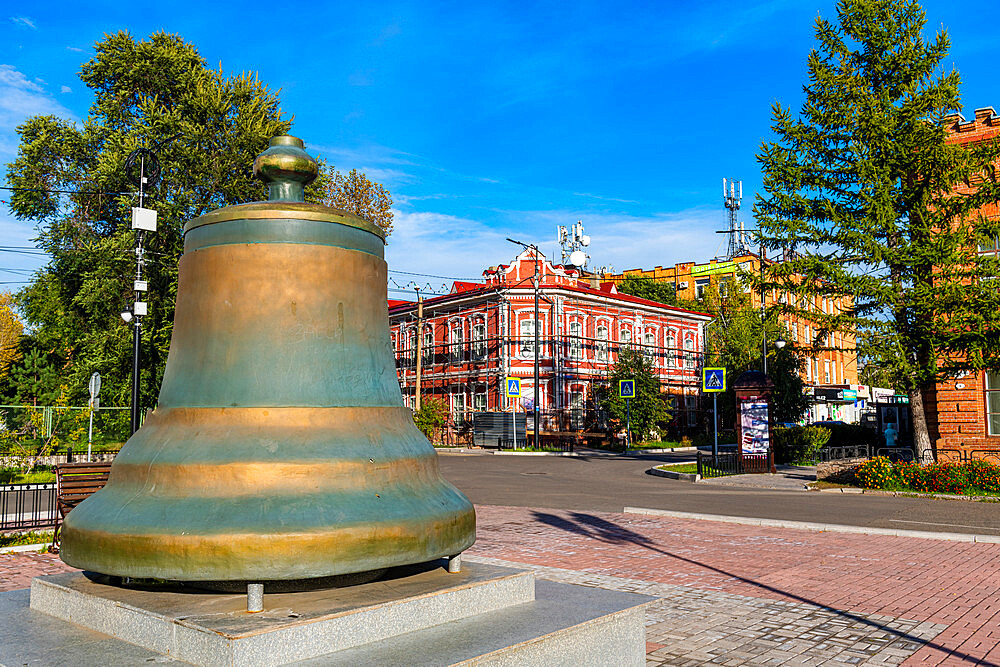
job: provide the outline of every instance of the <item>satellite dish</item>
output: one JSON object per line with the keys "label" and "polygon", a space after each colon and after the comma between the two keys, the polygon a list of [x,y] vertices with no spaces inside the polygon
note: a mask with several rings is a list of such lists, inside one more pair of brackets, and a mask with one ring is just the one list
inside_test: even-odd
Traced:
{"label": "satellite dish", "polygon": [[591,239],[590,239],[589,235],[582,235],[580,238],[580,242],[582,246],[586,247],[590,245],[590,243]]}
{"label": "satellite dish", "polygon": [[587,256],[583,251],[577,250],[570,254],[569,259],[570,263],[575,266],[581,267],[585,265],[587,260]]}

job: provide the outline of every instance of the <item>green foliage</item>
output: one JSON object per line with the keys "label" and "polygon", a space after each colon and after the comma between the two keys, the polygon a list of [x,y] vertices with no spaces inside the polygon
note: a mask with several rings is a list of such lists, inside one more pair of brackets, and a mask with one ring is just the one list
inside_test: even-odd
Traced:
{"label": "green foliage", "polygon": [[[656,426],[663,425],[671,418],[664,399],[660,392],[660,381],[651,361],[638,350],[630,347],[623,347],[619,350],[617,363],[613,368],[606,384],[599,386],[596,391],[599,403],[619,429],[624,428],[629,416],[633,437],[638,440],[646,438]],[[619,396],[619,380],[635,380],[635,398],[630,399],[629,415],[627,413],[625,400]]]}
{"label": "green foliage", "polygon": [[627,274],[622,281],[617,284],[618,291],[623,293],[653,301],[670,305],[677,305],[678,301],[675,288],[672,282],[668,282],[640,275]]}
{"label": "green foliage", "polygon": [[793,422],[799,420],[808,408],[808,399],[803,392],[804,385],[800,373],[804,363],[797,348],[790,343],[781,349],[773,348],[773,342],[779,339],[789,341],[788,332],[775,311],[769,311],[762,325],[762,316],[759,309],[752,307],[748,295],[741,289],[732,289],[727,297],[721,298],[714,288],[706,291],[705,303],[708,310],[716,314],[716,320],[707,327],[708,366],[721,366],[727,368],[727,391],[719,395],[719,408],[725,424],[735,424],[736,400],[732,385],[742,372],[754,369],[759,370],[765,331],[768,343],[768,374],[774,382],[774,422]]}
{"label": "green foliage", "polygon": [[[47,372],[56,372],[69,389],[70,402],[78,405],[87,400],[87,383],[92,372],[99,371],[104,379],[102,397],[106,405],[129,404],[131,373],[131,330],[118,315],[131,302],[134,261],[130,208],[138,204],[124,170],[127,157],[137,147],[155,150],[161,166],[160,182],[148,190],[144,206],[158,210],[159,230],[145,237],[150,259],[144,272],[149,284],[150,314],[143,319],[141,407],[155,404],[171,335],[183,222],[222,206],[267,198],[265,185],[253,178],[250,166],[272,136],[288,132],[291,122],[282,119],[277,96],[251,74],[230,76],[209,67],[194,46],[175,35],[160,32],[141,42],[121,31],[96,44],[94,57],[83,65],[80,77],[95,99],[82,126],[53,116],[30,117],[18,129],[20,143],[16,160],[6,168],[11,186],[39,190],[15,192],[9,206],[18,219],[35,221],[39,231],[38,244],[50,254],[52,260],[16,298],[31,332],[24,361],[12,371],[34,383],[26,388],[15,382],[20,401],[46,402],[54,387]],[[325,175],[307,191],[316,200],[325,186]],[[54,194],[52,190],[77,191],[70,195]]]}
{"label": "green foliage", "polygon": [[15,533],[0,535],[0,547],[17,546],[31,544],[51,544],[53,537],[52,531],[44,532],[33,532]]}
{"label": "green foliage", "polygon": [[414,422],[418,429],[430,440],[432,440],[435,432],[446,424],[449,412],[447,403],[442,399],[431,397],[424,397],[421,401],[421,408],[413,413]]}
{"label": "green foliage", "polygon": [[831,439],[831,433],[828,429],[821,427],[801,426],[786,428],[775,428],[773,433],[772,444],[775,463],[810,464],[816,461],[819,450]]}
{"label": "green foliage", "polygon": [[[816,322],[815,349],[827,348],[829,332],[856,334],[859,354],[870,365],[882,369],[882,384],[910,391],[919,444],[929,446],[919,390],[953,371],[1000,366],[1000,293],[993,282],[979,277],[1000,275],[1000,261],[977,252],[977,244],[989,242],[1000,233],[1000,221],[985,218],[978,209],[1000,199],[994,166],[1000,151],[1000,143],[946,145],[945,119],[960,107],[958,71],[941,71],[950,43],[943,30],[931,41],[924,40],[925,15],[915,0],[841,0],[837,5],[837,23],[816,19],[817,46],[809,55],[805,100],[798,118],[778,103],[773,108],[774,141],[763,144],[759,153],[765,194],[757,198],[754,211],[767,248],[795,250],[787,261],[767,266],[763,284],[794,295],[782,309]],[[846,300],[854,305],[831,313],[807,305],[822,297]],[[958,193],[955,187],[974,183],[974,191]]]}
{"label": "green foliage", "polygon": [[672,282],[655,279],[651,277],[632,274],[626,274],[622,281],[617,284],[617,291],[641,298],[698,312],[705,312],[705,308],[700,301],[681,298],[677,297],[676,288]]}
{"label": "green foliage", "polygon": [[1000,495],[1000,465],[984,461],[973,461],[965,463],[946,462],[922,465],[911,462],[892,463],[886,457],[875,457],[857,467],[854,472],[858,483],[865,488],[891,490],[905,490],[928,493],[940,493],[978,495]]}

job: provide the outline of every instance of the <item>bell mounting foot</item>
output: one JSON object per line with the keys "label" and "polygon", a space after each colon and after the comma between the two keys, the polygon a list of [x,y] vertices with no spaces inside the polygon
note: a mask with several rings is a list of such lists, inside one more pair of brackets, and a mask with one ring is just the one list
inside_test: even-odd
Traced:
{"label": "bell mounting foot", "polygon": [[251,613],[255,613],[263,611],[263,601],[264,585],[261,583],[249,583],[247,586],[247,611]]}
{"label": "bell mounting foot", "polygon": [[447,571],[450,573],[457,573],[461,572],[462,562],[462,558],[461,554],[449,557],[447,561]]}

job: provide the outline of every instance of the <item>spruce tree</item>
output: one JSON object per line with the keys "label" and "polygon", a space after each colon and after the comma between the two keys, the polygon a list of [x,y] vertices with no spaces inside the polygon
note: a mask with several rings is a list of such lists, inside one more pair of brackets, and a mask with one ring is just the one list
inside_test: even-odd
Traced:
{"label": "spruce tree", "polygon": [[[841,0],[836,6],[837,24],[820,18],[816,23],[817,46],[809,53],[805,100],[797,117],[778,103],[772,108],[775,141],[764,143],[757,157],[763,168],[764,194],[757,197],[754,210],[766,247],[788,251],[784,261],[769,266],[763,277],[765,288],[783,290],[795,295],[779,308],[811,319],[817,326],[813,349],[833,349],[834,331],[857,336],[858,354],[867,364],[881,367],[897,389],[909,393],[918,449],[931,447],[925,416],[924,395],[943,376],[999,365],[1000,290],[983,276],[999,276],[997,261],[976,251],[998,234],[998,223],[979,214],[982,206],[1000,200],[994,167],[1000,150],[995,142],[959,146],[947,143],[945,123],[960,107],[958,72],[941,68],[950,43],[943,29],[932,40],[924,40],[925,14],[914,0]],[[844,300],[850,307],[828,312],[809,306],[824,297]],[[955,191],[962,183],[976,185],[969,194]]]}

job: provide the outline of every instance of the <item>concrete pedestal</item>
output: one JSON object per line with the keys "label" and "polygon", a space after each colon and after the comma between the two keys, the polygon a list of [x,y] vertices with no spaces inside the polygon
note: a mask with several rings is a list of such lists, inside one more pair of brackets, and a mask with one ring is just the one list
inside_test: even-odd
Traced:
{"label": "concrete pedestal", "polygon": [[102,666],[145,659],[173,659],[199,665],[274,665],[295,663],[333,665],[443,665],[594,664],[641,665],[645,663],[644,608],[652,597],[549,582],[535,582],[532,573],[480,564],[465,564],[461,573],[450,573],[441,565],[399,568],[377,582],[338,589],[264,595],[264,612],[247,613],[245,596],[171,588],[124,588],[97,583],[78,573],[39,577],[33,581],[28,612],[22,590],[0,595],[0,664],[24,664],[43,655],[46,662]]}

